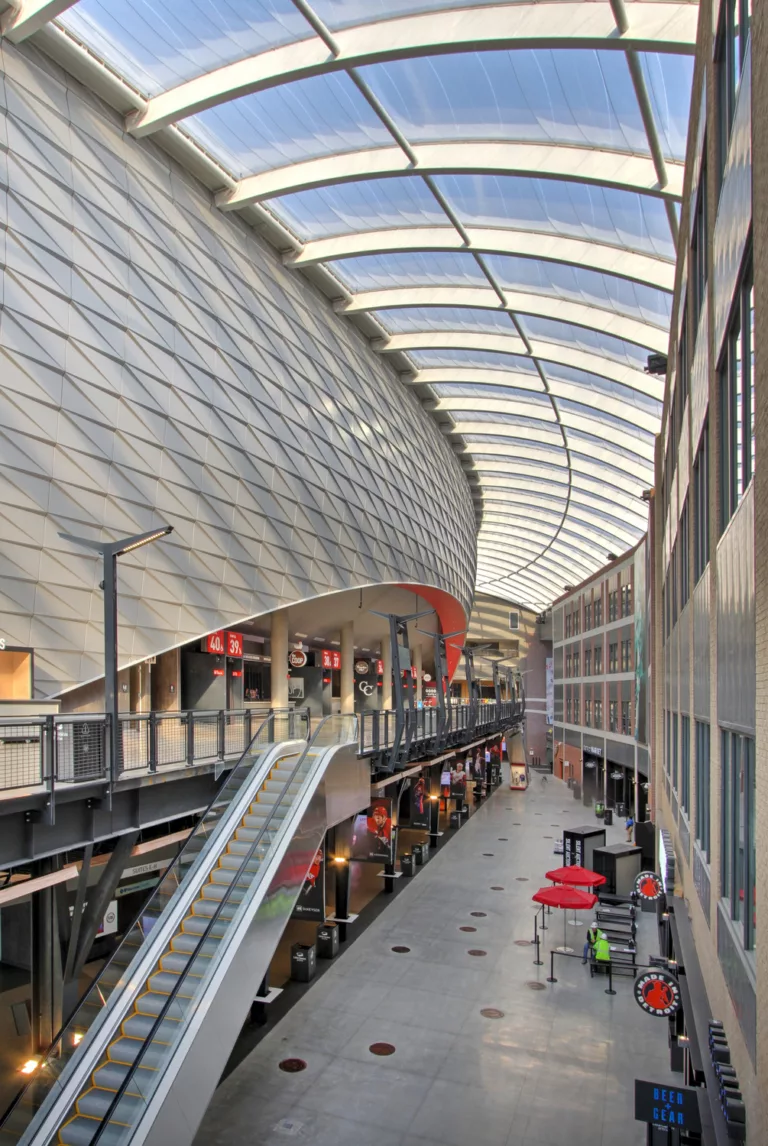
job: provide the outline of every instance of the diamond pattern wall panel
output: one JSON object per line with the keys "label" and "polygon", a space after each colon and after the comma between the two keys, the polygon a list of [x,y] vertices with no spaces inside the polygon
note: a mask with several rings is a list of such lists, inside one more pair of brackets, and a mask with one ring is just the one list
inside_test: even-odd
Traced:
{"label": "diamond pattern wall panel", "polygon": [[0,330],[0,632],[9,643],[35,647],[38,691],[48,695],[101,673],[102,637],[99,562],[58,539],[58,530],[94,537],[135,533],[163,521],[174,525],[173,536],[120,561],[120,656],[124,664],[276,607],[337,590],[392,581],[434,585],[453,594],[469,612],[475,573],[475,517],[465,478],[450,448],[420,404],[349,323],[303,278],[287,270],[240,220],[214,209],[209,195],[154,145],[126,138],[113,114],[34,49],[4,46],[0,125],[2,316]]}

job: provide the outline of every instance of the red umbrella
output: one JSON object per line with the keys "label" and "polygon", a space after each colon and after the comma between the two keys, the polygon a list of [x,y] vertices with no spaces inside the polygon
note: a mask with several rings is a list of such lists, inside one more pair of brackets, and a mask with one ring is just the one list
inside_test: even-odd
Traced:
{"label": "red umbrella", "polygon": [[[574,910],[592,908],[597,902],[597,896],[589,892],[581,891],[577,887],[557,886],[541,888],[533,895],[532,900],[546,906],[564,909],[573,908]],[[564,937],[563,950],[567,952],[572,950],[567,947],[565,935],[566,920],[564,915]]]}
{"label": "red umbrella", "polygon": [[554,869],[546,873],[546,878],[556,883],[589,887],[597,887],[606,883],[606,877],[579,865],[571,865]]}

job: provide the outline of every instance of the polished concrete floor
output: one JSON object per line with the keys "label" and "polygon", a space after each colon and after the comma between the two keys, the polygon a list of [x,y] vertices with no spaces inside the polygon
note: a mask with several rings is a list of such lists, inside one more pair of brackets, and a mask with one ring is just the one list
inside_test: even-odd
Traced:
{"label": "polished concrete floor", "polygon": [[[535,967],[533,948],[515,944],[533,935],[532,892],[545,883],[544,872],[562,861],[552,853],[554,841],[564,827],[594,822],[594,814],[575,801],[564,784],[552,779],[543,787],[537,776],[527,794],[499,789],[254,1050],[219,1088],[198,1134],[195,1146],[273,1146],[293,1140],[319,1146],[642,1146],[646,1128],[633,1120],[633,1079],[671,1081],[666,1022],[646,1016],[633,1001],[629,976],[615,980],[616,996],[605,995],[606,980],[590,975],[577,958],[556,959],[557,984],[546,983],[550,963]],[[643,916],[640,937],[640,958],[655,950],[653,916]],[[562,942],[562,917],[554,913],[545,938],[554,945]],[[281,1072],[278,1064],[289,1057],[305,1060],[307,1069],[295,1074]],[[376,1058],[369,1049],[377,1041],[394,1045],[394,1055]],[[590,917],[583,915],[583,928],[567,927],[573,943],[581,944]],[[624,839],[622,827],[608,829],[608,843]],[[501,1018],[484,1017],[486,1007],[504,1012]]]}

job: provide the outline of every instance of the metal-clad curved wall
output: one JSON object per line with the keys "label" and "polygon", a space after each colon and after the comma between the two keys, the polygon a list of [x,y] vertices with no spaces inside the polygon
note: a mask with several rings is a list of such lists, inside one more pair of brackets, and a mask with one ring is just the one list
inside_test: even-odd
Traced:
{"label": "metal-clad curved wall", "polygon": [[57,538],[58,530],[94,537],[131,534],[165,521],[175,526],[173,537],[120,559],[120,662],[131,661],[276,607],[344,588],[394,581],[436,586],[456,597],[469,613],[475,574],[475,517],[467,483],[453,452],[421,405],[345,319],[309,283],[289,272],[240,220],[215,210],[210,195],[153,144],[127,138],[113,113],[37,52],[3,44],[0,203],[4,216],[0,392],[2,563],[1,634],[8,644],[35,647],[37,691],[50,694],[100,674],[102,650],[99,562]]}

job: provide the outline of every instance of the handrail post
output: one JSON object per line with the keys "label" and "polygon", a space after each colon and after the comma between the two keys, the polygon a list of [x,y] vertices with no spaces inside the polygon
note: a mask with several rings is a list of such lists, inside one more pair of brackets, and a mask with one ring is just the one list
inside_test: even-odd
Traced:
{"label": "handrail post", "polygon": [[157,736],[158,729],[156,712],[152,709],[149,714],[148,723],[149,753],[149,773],[156,773],[158,769]]}
{"label": "handrail post", "polygon": [[558,981],[554,974],[554,960],[555,952],[553,949],[550,953],[550,975],[547,979],[548,982],[554,983]]}
{"label": "handrail post", "polygon": [[542,921],[540,927],[541,930],[547,930],[548,928],[547,924],[544,922],[545,916],[545,907],[546,906],[542,905],[541,910],[542,917]]}
{"label": "handrail post", "polygon": [[41,754],[41,779],[46,786],[49,794],[49,801],[47,813],[47,825],[52,826],[55,822],[55,726],[53,714],[47,714],[44,719],[40,748]]}
{"label": "handrail post", "polygon": [[192,710],[188,710],[185,715],[186,716],[187,742],[187,766],[191,767],[194,763],[194,714]]}
{"label": "handrail post", "polygon": [[612,960],[609,959],[608,964],[608,969],[609,985],[605,992],[608,995],[615,995],[616,993],[612,986]]}
{"label": "handrail post", "polygon": [[218,759],[223,761],[225,757],[225,749],[226,745],[225,740],[225,710],[219,710],[217,717],[217,751]]}

